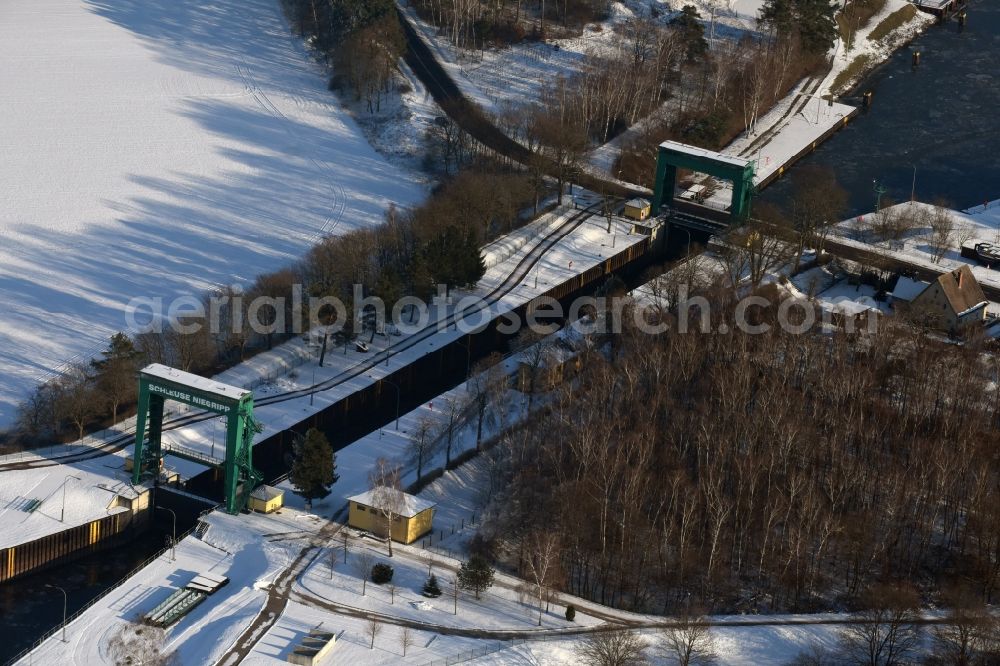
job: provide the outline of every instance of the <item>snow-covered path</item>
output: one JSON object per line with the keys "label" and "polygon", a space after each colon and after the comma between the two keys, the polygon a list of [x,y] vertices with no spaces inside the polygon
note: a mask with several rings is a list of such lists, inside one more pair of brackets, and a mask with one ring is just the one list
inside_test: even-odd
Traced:
{"label": "snow-covered path", "polygon": [[390,201],[409,206],[424,195],[415,178],[378,157],[326,87],[326,75],[287,28],[277,0],[44,0],[6,0],[0,14],[0,184],[0,313],[0,428],[10,423],[18,397],[69,359],[89,356],[126,324],[121,307],[133,297],[165,298],[246,280],[294,260],[321,234],[377,223]]}

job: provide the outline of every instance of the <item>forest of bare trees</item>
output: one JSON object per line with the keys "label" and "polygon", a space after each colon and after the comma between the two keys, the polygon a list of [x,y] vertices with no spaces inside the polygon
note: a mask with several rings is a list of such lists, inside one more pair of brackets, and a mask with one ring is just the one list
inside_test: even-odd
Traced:
{"label": "forest of bare trees", "polygon": [[489,45],[503,46],[529,39],[536,40],[572,34],[588,22],[604,20],[610,15],[611,2],[607,0],[415,0],[412,4],[423,18],[442,29],[454,45],[466,48],[477,48]]}
{"label": "forest of bare trees", "polygon": [[[995,444],[1000,426],[997,357],[974,340],[965,346],[944,344],[887,319],[873,335],[769,333],[621,335],[613,356],[590,354],[578,379],[566,386],[536,423],[513,434],[507,444],[507,493],[495,501],[502,518],[482,536],[529,578],[537,570],[539,544],[557,540],[557,565],[549,566],[547,585],[606,604],[658,612],[675,612],[693,601],[713,611],[770,611],[861,607],[875,585],[911,590],[926,603],[959,589],[980,602],[994,602],[1000,592],[1000,475]],[[712,315],[716,325],[725,320],[721,304]],[[775,315],[770,310],[757,313],[766,322]],[[711,303],[723,303],[727,295],[718,292]]]}

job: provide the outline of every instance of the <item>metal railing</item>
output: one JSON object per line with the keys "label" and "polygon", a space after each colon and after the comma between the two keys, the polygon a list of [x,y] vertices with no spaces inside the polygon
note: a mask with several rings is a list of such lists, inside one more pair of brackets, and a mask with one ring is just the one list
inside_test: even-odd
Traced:
{"label": "metal railing", "polygon": [[461,663],[521,645],[527,642],[526,639],[510,639],[510,640],[490,642],[490,644],[456,653],[441,659],[435,659],[425,662],[420,666],[448,666]]}
{"label": "metal railing", "polygon": [[106,446],[109,440],[124,435],[133,435],[135,431],[135,426],[134,422],[120,429],[107,429],[94,434],[86,435],[83,439],[68,443],[57,444],[0,455],[0,465],[11,464],[45,459],[54,460],[84,453]]}
{"label": "metal railing", "polygon": [[[170,550],[173,546],[167,545],[135,567],[127,574],[91,600],[61,622],[46,632],[31,645],[6,662],[3,666],[10,666],[16,663],[37,649],[50,638],[61,630],[64,626],[68,626],[98,602],[117,589],[129,579]],[[193,533],[200,521],[177,537],[177,543]],[[211,511],[216,507],[203,511],[202,515]]]}

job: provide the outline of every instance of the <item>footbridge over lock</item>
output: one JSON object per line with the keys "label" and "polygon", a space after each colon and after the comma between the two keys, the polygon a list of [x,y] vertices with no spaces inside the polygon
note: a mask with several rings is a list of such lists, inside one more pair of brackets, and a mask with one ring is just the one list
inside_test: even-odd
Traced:
{"label": "footbridge over lock", "polygon": [[[253,395],[251,391],[159,364],[153,364],[141,369],[139,377],[139,394],[133,468],[133,483],[139,484],[143,477],[158,476],[163,456],[167,454],[224,469],[224,492],[226,509],[229,514],[237,514],[245,507],[250,494],[262,481],[262,476],[252,465],[253,436],[262,430],[253,415]],[[226,425],[225,458],[220,460],[207,453],[165,445],[162,436],[165,403],[170,400],[221,415]]]}

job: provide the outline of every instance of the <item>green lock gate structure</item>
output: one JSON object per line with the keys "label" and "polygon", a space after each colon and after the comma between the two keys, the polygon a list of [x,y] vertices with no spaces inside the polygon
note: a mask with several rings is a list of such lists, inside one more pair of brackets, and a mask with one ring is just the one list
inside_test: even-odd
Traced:
{"label": "green lock gate structure", "polygon": [[655,180],[654,197],[652,203],[652,214],[657,215],[662,205],[671,205],[674,201],[674,193],[676,185],[678,167],[731,181],[733,189],[729,210],[732,221],[743,221],[749,216],[751,200],[754,193],[754,161],[672,141],[667,141],[659,145]]}
{"label": "green lock gate structure", "polygon": [[[253,436],[262,430],[253,417],[253,392],[159,364],[153,364],[141,369],[139,376],[139,392],[133,467],[133,483],[139,484],[143,477],[158,476],[163,455],[168,454],[200,463],[224,468],[224,492],[226,511],[235,515],[244,509],[250,494],[262,481],[262,476],[252,465]],[[226,442],[225,459],[221,461],[204,454],[177,447],[164,447],[162,442],[164,406],[168,399],[221,415],[226,421]]]}

